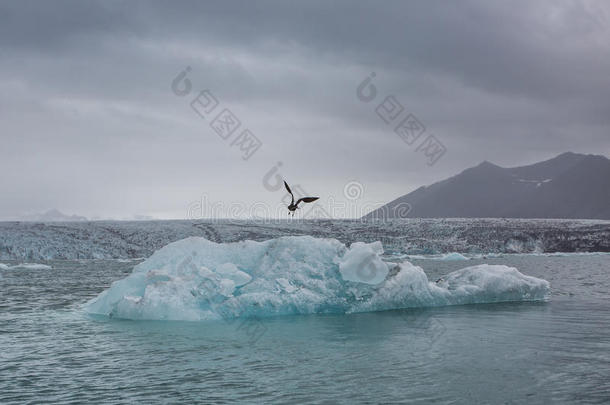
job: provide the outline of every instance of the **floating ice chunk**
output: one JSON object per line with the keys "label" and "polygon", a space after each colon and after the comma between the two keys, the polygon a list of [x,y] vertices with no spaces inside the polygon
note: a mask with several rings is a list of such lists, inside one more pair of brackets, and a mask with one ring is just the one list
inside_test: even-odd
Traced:
{"label": "floating ice chunk", "polygon": [[154,253],[149,259],[137,265],[129,276],[113,283],[111,287],[84,306],[89,313],[131,319],[184,320],[198,321],[242,317],[322,313],[346,313],[404,308],[509,301],[543,300],[548,297],[550,287],[547,281],[524,275],[510,267],[482,265],[470,267],[451,273],[438,283],[430,283],[422,269],[406,261],[390,269],[379,257],[383,250],[379,242],[368,244],[357,242],[347,248],[337,240],[302,237],[284,237],[263,242],[248,241],[235,243],[219,244],[200,238],[188,238],[168,245]]}
{"label": "floating ice chunk", "polygon": [[421,255],[407,255],[407,259],[418,260],[435,260],[450,261],[469,260],[469,258],[460,253],[454,252],[452,253],[443,254]]}
{"label": "floating ice chunk", "polygon": [[379,257],[383,252],[383,248],[381,242],[377,241],[369,244],[358,242],[353,243],[348,251],[344,256],[339,265],[340,274],[344,280],[375,285],[384,281],[389,271],[387,264]]}
{"label": "floating ice chunk", "polygon": [[9,269],[9,266],[5,264],[1,263],[0,264],[0,270],[5,270]]}
{"label": "floating ice chunk", "polygon": [[47,265],[43,264],[33,263],[22,263],[9,267],[12,269],[20,269],[41,270],[47,270],[52,269],[52,266]]}
{"label": "floating ice chunk", "polygon": [[533,253],[525,253],[521,255],[528,256],[535,256],[556,257],[568,257],[589,256],[610,255],[610,252],[560,252],[546,253],[537,252]]}
{"label": "floating ice chunk", "polygon": [[410,260],[418,260],[435,259],[436,257],[437,256],[425,255],[409,254],[406,258]]}
{"label": "floating ice chunk", "polygon": [[479,253],[477,254],[471,254],[470,253],[469,258],[473,260],[478,259],[498,258],[504,257],[506,255],[503,253]]}
{"label": "floating ice chunk", "polygon": [[483,265],[473,266],[452,272],[437,283],[429,282],[422,269],[407,262],[403,262],[397,274],[386,281],[372,298],[356,307],[356,311],[369,311],[387,309],[429,306],[438,306],[521,301],[539,301],[548,299],[550,294],[550,285],[548,281],[524,275],[514,268],[501,265]]}
{"label": "floating ice chunk", "polygon": [[469,260],[467,257],[459,253],[455,252],[451,253],[450,253],[443,255],[440,259],[440,260],[447,261],[454,261],[465,260]]}
{"label": "floating ice chunk", "polygon": [[528,301],[546,299],[550,290],[550,285],[548,281],[524,275],[514,268],[500,265],[491,265],[484,264],[455,271],[444,277],[440,285],[450,293],[449,304],[465,304],[485,302]]}

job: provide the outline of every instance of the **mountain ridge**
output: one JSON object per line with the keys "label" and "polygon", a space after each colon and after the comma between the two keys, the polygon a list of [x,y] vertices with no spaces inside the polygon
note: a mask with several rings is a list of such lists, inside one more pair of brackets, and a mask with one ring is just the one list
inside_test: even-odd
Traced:
{"label": "mountain ridge", "polygon": [[[396,212],[404,212],[405,204],[409,204],[411,209],[407,215],[411,218],[546,218],[589,219],[610,219],[610,160],[603,155],[583,154],[567,152],[547,160],[523,166],[511,167],[502,167],[488,161],[483,162],[446,179],[430,185],[421,187],[396,199],[364,216],[363,219],[397,218]],[[398,205],[404,208],[398,210]]]}

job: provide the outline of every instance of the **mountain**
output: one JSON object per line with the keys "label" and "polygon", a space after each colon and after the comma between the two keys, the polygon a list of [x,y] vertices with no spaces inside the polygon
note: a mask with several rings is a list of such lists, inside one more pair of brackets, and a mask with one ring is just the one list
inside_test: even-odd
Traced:
{"label": "mountain", "polygon": [[86,217],[75,215],[67,215],[63,213],[56,209],[52,209],[43,213],[28,215],[20,219],[21,221],[36,222],[62,222],[83,221],[87,221]]}
{"label": "mountain", "polygon": [[504,168],[486,161],[455,176],[428,186],[421,187],[366,215],[364,219],[405,217],[407,203],[411,208],[406,217],[437,218],[547,218],[610,219],[610,160],[604,156],[579,154],[568,152],[549,160],[526,166],[510,168]]}

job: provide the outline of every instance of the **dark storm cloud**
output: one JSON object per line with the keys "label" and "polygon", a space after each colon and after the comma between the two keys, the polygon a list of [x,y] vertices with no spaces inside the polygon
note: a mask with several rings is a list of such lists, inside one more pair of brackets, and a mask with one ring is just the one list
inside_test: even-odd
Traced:
{"label": "dark storm cloud", "polygon": [[[278,196],[261,188],[260,178],[279,160],[284,161],[284,176],[315,186],[320,194],[342,197],[344,183],[355,180],[367,185],[364,200],[383,202],[486,159],[507,165],[526,163],[568,150],[609,154],[610,71],[609,8],[603,1],[496,2],[470,1],[306,2],[143,2],[17,1],[0,3],[0,115],[2,119],[0,167],[4,173],[0,187],[11,192],[0,201],[0,219],[52,207],[85,214],[124,216],[134,213],[180,216],[189,202],[206,192],[220,201],[243,201],[246,193],[258,200],[273,202]],[[209,88],[264,142],[260,154],[245,163],[188,108],[188,102],[173,95],[168,84],[187,64],[192,67],[191,79],[196,89]],[[374,107],[357,101],[355,87],[374,70],[381,100],[391,93],[449,148],[447,155],[432,168],[375,116]]]}
{"label": "dark storm cloud", "polygon": [[609,83],[606,72],[610,66],[608,39],[608,8],[602,3],[570,1],[544,3],[523,1],[500,3],[481,1],[445,2],[385,2],[377,6],[367,2],[223,2],[44,2],[33,1],[5,4],[1,19],[3,46],[20,49],[63,51],[70,48],[93,53],[103,40],[122,42],[127,38],[138,38],[157,42],[185,42],[192,45],[211,43],[232,48],[253,49],[260,55],[280,53],[296,44],[301,45],[306,56],[319,58],[328,63],[369,65],[395,69],[414,68],[429,69],[459,78],[468,84],[493,91],[543,97],[569,96],[578,93],[588,94]]}

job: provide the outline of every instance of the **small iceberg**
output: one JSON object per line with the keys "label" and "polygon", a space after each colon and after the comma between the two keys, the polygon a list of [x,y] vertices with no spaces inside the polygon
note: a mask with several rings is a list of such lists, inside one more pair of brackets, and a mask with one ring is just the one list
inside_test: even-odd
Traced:
{"label": "small iceberg", "polygon": [[452,252],[454,253],[450,253],[446,254],[439,258],[439,260],[448,261],[458,261],[469,260],[469,258],[461,254],[462,253]]}
{"label": "small iceberg", "polygon": [[52,266],[43,264],[33,263],[21,263],[13,266],[3,267],[0,266],[0,268],[9,269],[18,269],[39,270],[48,270],[52,269]]}
{"label": "small iceberg", "polygon": [[406,255],[406,258],[414,260],[429,260],[452,261],[459,261],[470,260],[470,258],[463,255],[463,254],[455,252],[443,254],[419,255],[414,254],[410,255]]}
{"label": "small iceberg", "polygon": [[517,269],[499,265],[482,265],[469,267],[450,273],[437,283],[430,282],[423,270],[407,261],[397,264],[384,262],[381,258],[383,248],[380,242],[371,243],[355,242],[349,248],[337,240],[301,236],[272,239],[263,242],[247,241],[231,243],[216,243],[196,236],[169,244],[135,267],[130,275],[113,283],[110,288],[84,305],[88,313],[120,318],[139,320],[180,320],[197,321],[298,314],[367,312],[394,309],[514,301],[533,301],[548,299],[550,287],[547,281],[521,274]]}

